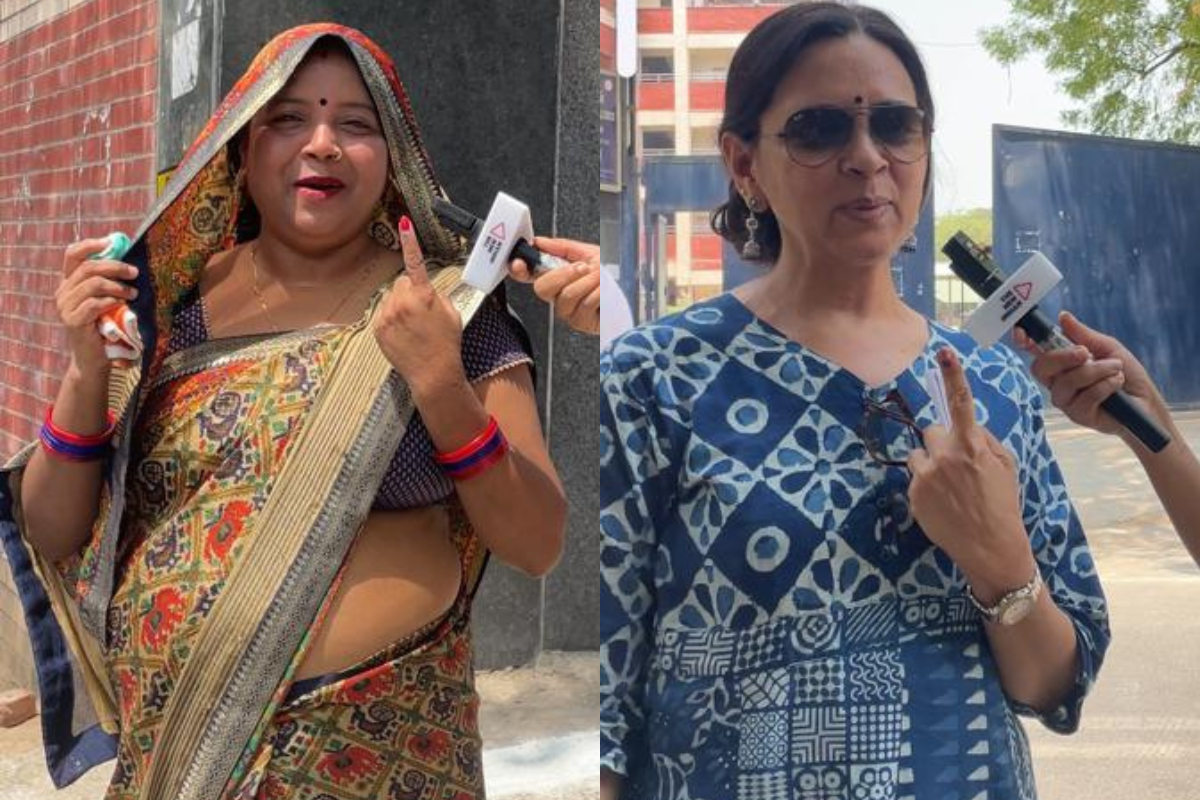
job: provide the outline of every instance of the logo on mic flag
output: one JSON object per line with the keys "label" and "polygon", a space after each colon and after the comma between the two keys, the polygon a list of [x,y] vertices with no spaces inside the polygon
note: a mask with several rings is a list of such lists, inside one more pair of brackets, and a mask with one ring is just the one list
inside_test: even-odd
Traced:
{"label": "logo on mic flag", "polygon": [[491,229],[484,242],[484,247],[490,258],[494,260],[499,256],[501,249],[506,238],[506,232],[504,223],[500,222]]}
{"label": "logo on mic flag", "polygon": [[1003,294],[1001,301],[1003,309],[1001,320],[1005,322],[1028,301],[1032,293],[1033,283],[1027,281],[1016,284]]}
{"label": "logo on mic flag", "polygon": [[997,341],[1021,318],[1038,303],[1062,280],[1062,275],[1042,253],[1035,253],[969,316],[964,327],[980,345],[989,346]]}

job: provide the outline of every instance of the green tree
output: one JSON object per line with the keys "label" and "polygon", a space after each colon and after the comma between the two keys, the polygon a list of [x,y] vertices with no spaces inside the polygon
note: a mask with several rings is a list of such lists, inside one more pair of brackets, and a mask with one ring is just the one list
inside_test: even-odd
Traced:
{"label": "green tree", "polygon": [[983,45],[1001,64],[1010,65],[1029,55],[1040,52],[1049,71],[1059,78],[1062,90],[1082,106],[1062,115],[1066,125],[1099,134],[1200,143],[1200,0],[1010,0],[1010,18],[1002,25],[981,31]]}
{"label": "green tree", "polygon": [[940,253],[941,246],[957,232],[963,231],[976,242],[982,245],[990,245],[992,241],[992,211],[988,208],[976,208],[942,215],[937,217],[935,221],[935,252]]}

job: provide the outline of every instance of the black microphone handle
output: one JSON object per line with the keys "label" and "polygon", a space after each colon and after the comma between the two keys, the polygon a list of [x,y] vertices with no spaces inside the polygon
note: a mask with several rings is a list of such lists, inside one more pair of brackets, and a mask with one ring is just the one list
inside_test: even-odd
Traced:
{"label": "black microphone handle", "polygon": [[536,248],[525,239],[520,237],[515,245],[511,254],[511,258],[520,258],[525,262],[531,273],[542,265],[542,252]]}
{"label": "black microphone handle", "polygon": [[[1157,454],[1171,442],[1171,436],[1121,389],[1102,401],[1101,407],[1152,452]],[[1015,323],[1045,350],[1067,349],[1073,345],[1042,312],[1035,307]]]}

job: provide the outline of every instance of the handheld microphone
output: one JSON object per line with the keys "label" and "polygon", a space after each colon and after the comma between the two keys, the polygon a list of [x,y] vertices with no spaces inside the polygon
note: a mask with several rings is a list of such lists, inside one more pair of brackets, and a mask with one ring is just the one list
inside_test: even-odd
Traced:
{"label": "handheld microphone", "polygon": [[[987,254],[963,232],[959,231],[942,247],[942,252],[951,259],[951,270],[980,296],[987,300],[1005,283],[1003,273]],[[1148,416],[1124,391],[1119,390],[1101,402],[1101,407],[1152,452],[1158,453],[1170,443],[1171,437],[1159,424]],[[1024,310],[1020,297],[1009,298],[1005,296],[1005,321],[1016,315],[1015,324],[1046,350],[1068,349],[1075,345],[1061,333],[1063,332],[1032,303]]]}
{"label": "handheld microphone", "polygon": [[531,217],[528,206],[502,192],[497,197],[485,222],[472,213],[441,198],[434,198],[433,210],[442,225],[467,239],[473,246],[463,274],[463,281],[485,292],[490,292],[503,280],[509,260],[520,258],[536,273],[562,266],[565,262],[535,248],[529,241],[533,236]]}

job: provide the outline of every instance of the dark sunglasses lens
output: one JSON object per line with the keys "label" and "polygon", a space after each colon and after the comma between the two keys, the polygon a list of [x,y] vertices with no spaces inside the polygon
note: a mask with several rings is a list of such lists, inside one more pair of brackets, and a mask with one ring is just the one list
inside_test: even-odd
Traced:
{"label": "dark sunglasses lens", "polygon": [[853,117],[844,110],[835,108],[820,108],[801,111],[793,115],[785,125],[784,134],[788,151],[792,158],[800,164],[815,164],[823,162],[847,144],[853,131]]}
{"label": "dark sunglasses lens", "polygon": [[879,106],[871,109],[870,122],[871,137],[887,150],[896,159],[907,162],[915,161],[925,155],[926,149],[923,117],[917,109],[904,106]]}

